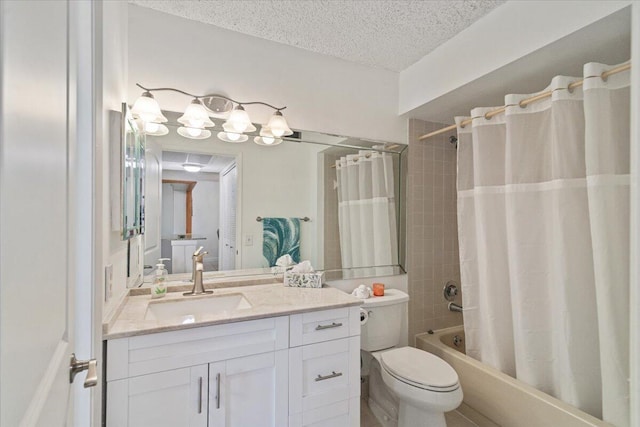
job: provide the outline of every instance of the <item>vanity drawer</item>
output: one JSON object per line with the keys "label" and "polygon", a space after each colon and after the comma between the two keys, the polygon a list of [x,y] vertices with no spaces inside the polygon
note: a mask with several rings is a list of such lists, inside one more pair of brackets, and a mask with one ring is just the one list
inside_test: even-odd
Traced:
{"label": "vanity drawer", "polygon": [[344,338],[355,335],[360,335],[360,330],[359,307],[352,307],[348,308],[343,308],[298,314],[290,316],[290,347],[294,347],[321,342]]}
{"label": "vanity drawer", "polygon": [[289,427],[360,427],[360,398],[356,397],[348,400],[310,410],[303,413],[294,414],[289,417]]}
{"label": "vanity drawer", "polygon": [[353,337],[298,347],[289,349],[290,399],[290,413],[306,412],[316,408],[348,400],[360,395],[360,367],[359,358],[360,336]]}

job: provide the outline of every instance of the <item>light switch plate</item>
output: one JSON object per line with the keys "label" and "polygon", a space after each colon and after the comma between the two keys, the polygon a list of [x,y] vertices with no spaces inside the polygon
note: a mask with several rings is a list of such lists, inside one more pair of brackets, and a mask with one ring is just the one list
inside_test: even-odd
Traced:
{"label": "light switch plate", "polygon": [[113,264],[109,264],[105,266],[105,302],[109,300],[112,296],[113,292]]}
{"label": "light switch plate", "polygon": [[253,235],[251,234],[245,234],[244,237],[243,242],[244,240],[244,246],[252,246],[253,244]]}

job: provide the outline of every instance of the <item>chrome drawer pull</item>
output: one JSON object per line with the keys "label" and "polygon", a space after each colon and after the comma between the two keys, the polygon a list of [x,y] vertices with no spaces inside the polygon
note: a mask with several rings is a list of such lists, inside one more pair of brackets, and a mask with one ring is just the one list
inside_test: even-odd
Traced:
{"label": "chrome drawer pull", "polygon": [[333,378],[338,377],[343,375],[342,372],[335,373],[337,372],[333,371],[331,372],[333,373],[325,376],[321,376],[319,373],[316,379],[314,380],[317,382]]}
{"label": "chrome drawer pull", "polygon": [[216,409],[220,409],[220,374],[219,372],[216,376]]}
{"label": "chrome drawer pull", "polygon": [[333,322],[329,325],[317,325],[315,329],[316,331],[334,328],[340,327],[344,324],[340,323]]}
{"label": "chrome drawer pull", "polygon": [[198,414],[201,414],[202,412],[202,399],[203,395],[202,391],[203,379],[202,377],[199,377],[198,385],[199,389],[198,406]]}

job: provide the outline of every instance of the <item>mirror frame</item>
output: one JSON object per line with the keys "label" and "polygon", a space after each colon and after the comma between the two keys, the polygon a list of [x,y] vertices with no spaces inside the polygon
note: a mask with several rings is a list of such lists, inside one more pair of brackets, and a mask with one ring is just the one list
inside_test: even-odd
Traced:
{"label": "mirror frame", "polygon": [[[144,234],[144,187],[145,165],[145,137],[131,114],[127,104],[123,102],[120,129],[120,164],[121,238],[124,242],[135,236]],[[127,211],[131,203],[133,204],[133,219],[128,218]],[[126,182],[129,177],[134,182],[130,183]]]}

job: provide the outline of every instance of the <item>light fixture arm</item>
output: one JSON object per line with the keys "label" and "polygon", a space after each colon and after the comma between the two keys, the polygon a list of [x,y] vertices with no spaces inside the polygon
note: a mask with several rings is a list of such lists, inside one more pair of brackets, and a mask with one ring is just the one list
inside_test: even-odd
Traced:
{"label": "light fixture arm", "polygon": [[258,101],[244,102],[240,102],[223,95],[217,94],[195,95],[184,91],[179,89],[171,88],[147,88],[136,82],[136,86],[137,86],[147,92],[162,91],[171,91],[183,94],[190,97],[198,99],[213,97],[223,98],[224,99],[239,105],[255,105],[257,104],[266,106],[271,108],[277,111],[281,111],[287,108],[286,106],[282,107],[277,107],[267,103]]}

